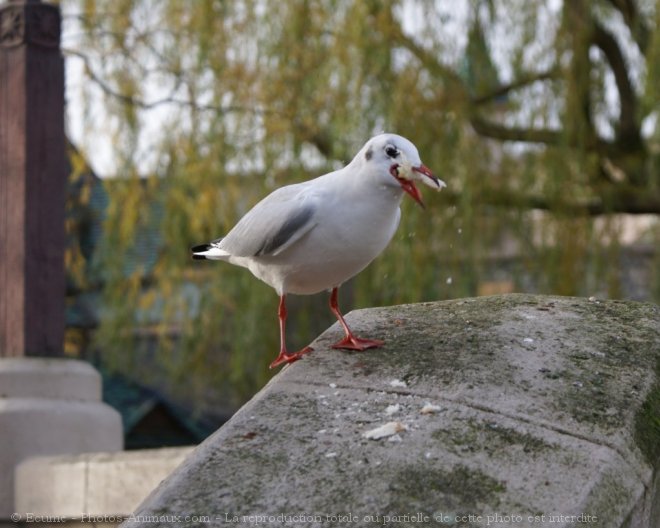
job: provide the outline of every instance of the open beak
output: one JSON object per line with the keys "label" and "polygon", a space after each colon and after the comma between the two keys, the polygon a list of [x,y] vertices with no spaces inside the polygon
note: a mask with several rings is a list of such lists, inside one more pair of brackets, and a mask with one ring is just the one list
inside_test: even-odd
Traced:
{"label": "open beak", "polygon": [[425,177],[420,180],[427,185],[436,189],[439,190],[446,186],[445,182],[439,179],[432,173],[430,169],[423,164],[421,164],[417,167],[413,167],[412,170]]}
{"label": "open beak", "polygon": [[[423,208],[425,208],[421,195],[413,180],[399,176],[397,166],[393,166],[391,170],[392,174],[399,182],[403,190],[407,193]],[[420,175],[418,179],[427,185],[436,189],[439,190],[446,186],[445,182],[439,179],[433,174],[429,168],[422,164],[416,167],[412,167],[412,171]]]}
{"label": "open beak", "polygon": [[421,195],[413,180],[408,180],[401,178],[397,177],[397,178],[403,190],[407,193],[423,208],[425,208]]}

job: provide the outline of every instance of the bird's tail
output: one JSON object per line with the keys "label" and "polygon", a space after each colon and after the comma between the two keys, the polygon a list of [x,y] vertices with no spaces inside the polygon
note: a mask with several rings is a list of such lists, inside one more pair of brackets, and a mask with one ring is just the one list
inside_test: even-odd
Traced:
{"label": "bird's tail", "polygon": [[213,260],[226,260],[226,258],[230,256],[226,251],[222,250],[215,246],[211,244],[201,244],[203,245],[198,245],[191,248],[192,254],[192,258],[198,260],[208,259]]}

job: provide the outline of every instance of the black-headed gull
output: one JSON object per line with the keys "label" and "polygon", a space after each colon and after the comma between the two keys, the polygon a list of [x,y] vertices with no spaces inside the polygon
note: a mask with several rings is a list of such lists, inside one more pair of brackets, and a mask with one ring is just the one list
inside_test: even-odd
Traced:
{"label": "black-headed gull", "polygon": [[313,294],[326,290],[331,291],[330,307],[345,331],[345,337],[332,348],[363,350],[381,346],[383,341],[358,338],[349,328],[338,307],[337,297],[339,286],[360,272],[385,249],[396,231],[401,215],[399,205],[404,192],[424,206],[414,181],[420,181],[438,190],[445,186],[421,161],[416,147],[406,138],[392,134],[381,134],[370,139],[347,166],[309,181],[290,185],[277,189],[254,206],[225,237],[192,248],[194,259],[223,260],[249,269],[254,275],[274,288],[279,296],[280,352],[269,368],[295,361],[312,350],[309,346],[292,353],[287,351],[285,338],[286,294]]}

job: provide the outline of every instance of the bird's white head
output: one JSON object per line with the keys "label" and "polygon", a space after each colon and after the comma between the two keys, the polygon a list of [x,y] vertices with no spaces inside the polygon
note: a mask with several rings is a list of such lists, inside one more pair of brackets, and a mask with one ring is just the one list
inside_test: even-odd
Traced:
{"label": "bird's white head", "polygon": [[419,204],[424,207],[420,192],[415,185],[415,181],[419,181],[437,190],[441,189],[447,185],[435,176],[421,161],[418,151],[414,144],[404,137],[394,134],[381,134],[370,139],[356,156],[355,160],[365,164],[370,173],[374,174],[381,182],[389,186],[398,186],[407,193]]}

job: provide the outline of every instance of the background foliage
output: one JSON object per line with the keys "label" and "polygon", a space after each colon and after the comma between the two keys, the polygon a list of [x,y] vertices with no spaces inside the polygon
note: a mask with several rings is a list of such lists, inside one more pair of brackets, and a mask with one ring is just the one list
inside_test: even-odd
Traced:
{"label": "background foliage", "polygon": [[[106,309],[95,341],[105,356],[138,376],[149,377],[155,371],[209,401],[209,390],[227,386],[236,403],[251,394],[269,375],[265,368],[277,350],[276,295],[247,272],[228,265],[190,262],[187,248],[225,233],[252,204],[275,188],[340,167],[377,131],[394,131],[413,140],[426,164],[448,183],[447,192],[426,197],[426,211],[405,200],[401,226],[389,249],[344,290],[344,308],[452,298],[509,289],[568,295],[622,296],[620,250],[623,230],[631,216],[651,215],[645,241],[657,247],[660,238],[657,217],[660,212],[660,9],[654,0],[489,0],[468,2],[407,0],[198,0],[61,0],[74,35],[65,53],[85,64],[85,134],[111,136],[117,180],[112,181],[99,266],[107,270],[103,287]],[[323,298],[298,298],[291,316],[291,347],[300,347],[333,321]],[[127,266],[141,230],[149,226],[158,231],[159,243],[150,265]],[[655,254],[655,275],[648,280],[648,297],[660,298],[659,257]],[[89,141],[79,145],[88,160],[94,157]]]}

